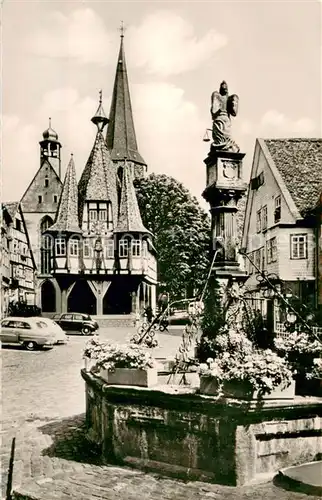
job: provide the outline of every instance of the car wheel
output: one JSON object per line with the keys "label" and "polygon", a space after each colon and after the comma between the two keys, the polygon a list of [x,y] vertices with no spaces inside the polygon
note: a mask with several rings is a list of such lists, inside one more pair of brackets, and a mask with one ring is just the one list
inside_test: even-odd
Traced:
{"label": "car wheel", "polygon": [[30,341],[28,341],[24,343],[24,347],[29,351],[31,351],[35,350],[37,346],[36,342]]}
{"label": "car wheel", "polygon": [[83,335],[88,335],[90,333],[90,329],[87,327],[83,327],[82,332]]}

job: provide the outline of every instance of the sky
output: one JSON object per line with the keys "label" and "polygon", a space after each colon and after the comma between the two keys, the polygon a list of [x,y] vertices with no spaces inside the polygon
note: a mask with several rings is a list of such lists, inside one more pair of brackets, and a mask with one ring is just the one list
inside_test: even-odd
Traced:
{"label": "sky", "polygon": [[79,179],[94,142],[96,127],[89,121],[97,109],[99,89],[103,90],[103,105],[108,115],[120,41],[120,22],[126,27],[124,42],[134,119],[139,150],[148,165],[148,171],[170,175],[180,181],[207,207],[201,196],[206,181],[205,160],[211,143],[202,141],[206,128],[211,128],[210,97],[224,79],[228,82],[229,93],[239,95],[239,111],[232,124],[232,136],[246,155],[244,161],[244,177],[248,182],[256,137],[321,137],[321,41],[322,3],[317,0],[291,1],[238,1],[137,1],[25,1],[3,0],[2,9],[2,200],[9,201],[20,199],[40,165],[39,142],[50,118],[62,144],[62,169],[63,175],[72,152]]}

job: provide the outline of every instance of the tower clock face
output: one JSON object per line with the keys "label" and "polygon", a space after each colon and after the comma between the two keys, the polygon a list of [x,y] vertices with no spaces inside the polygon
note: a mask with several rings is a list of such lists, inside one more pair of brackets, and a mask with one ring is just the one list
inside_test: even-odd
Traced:
{"label": "tower clock face", "polygon": [[223,166],[223,176],[229,179],[234,179],[237,175],[237,166],[235,163],[229,162],[225,162]]}

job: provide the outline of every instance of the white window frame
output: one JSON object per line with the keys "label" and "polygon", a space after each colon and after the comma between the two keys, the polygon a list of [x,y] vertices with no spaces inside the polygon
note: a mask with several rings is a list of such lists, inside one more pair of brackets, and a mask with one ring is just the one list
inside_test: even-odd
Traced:
{"label": "white window frame", "polygon": [[131,244],[132,252],[132,256],[135,257],[140,257],[141,255],[141,240],[132,240]]}
{"label": "white window frame", "polygon": [[307,234],[292,234],[290,237],[290,258],[293,260],[304,260],[308,258],[307,243]]}
{"label": "white window frame", "polygon": [[261,232],[262,228],[262,220],[261,209],[259,209],[256,213],[256,232],[259,233]]}
{"label": "white window frame", "polygon": [[98,216],[97,209],[89,209],[89,221],[92,222],[96,221],[98,220]]}
{"label": "white window frame", "polygon": [[[100,208],[98,214],[98,220],[103,222],[107,222],[108,218],[107,220],[107,209],[105,208]],[[103,216],[104,214],[104,218]]]}
{"label": "white window frame", "polygon": [[106,258],[114,258],[114,240],[108,239],[106,242],[105,252]]}
{"label": "white window frame", "polygon": [[77,238],[71,238],[69,241],[69,255],[74,257],[78,257],[79,255],[79,239]]}
{"label": "white window frame", "polygon": [[[281,218],[281,195],[277,195],[279,196],[275,197],[274,204],[274,223],[276,223],[280,222]],[[279,217],[276,217],[276,213],[279,208]]]}
{"label": "white window frame", "polygon": [[66,256],[66,239],[64,238],[57,238],[55,241],[55,255],[58,257]]}
{"label": "white window frame", "polygon": [[255,269],[257,273],[259,268],[260,271],[261,269],[261,249],[257,249],[256,251],[255,249],[255,263],[256,267]]}
{"label": "white window frame", "polygon": [[91,240],[89,239],[84,239],[83,242],[83,254],[84,258],[90,258],[92,253],[91,252],[91,243],[90,245]]}
{"label": "white window frame", "polygon": [[267,205],[266,205],[262,207],[262,220],[261,224],[262,224],[261,230],[263,231],[267,229],[268,223],[268,216]]}
{"label": "white window frame", "polygon": [[128,240],[124,239],[121,239],[119,242],[119,257],[128,257],[129,247]]}
{"label": "white window frame", "polygon": [[266,241],[266,254],[267,256],[266,261],[268,265],[277,261],[277,246],[276,237],[274,237]]}

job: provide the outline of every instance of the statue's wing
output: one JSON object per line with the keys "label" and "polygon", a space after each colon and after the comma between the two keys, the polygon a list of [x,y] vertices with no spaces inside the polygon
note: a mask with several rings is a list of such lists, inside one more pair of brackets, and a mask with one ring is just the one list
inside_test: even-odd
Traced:
{"label": "statue's wing", "polygon": [[211,98],[211,113],[212,115],[216,113],[217,111],[221,109],[222,99],[222,98],[219,92],[217,91],[216,91],[212,93]]}
{"label": "statue's wing", "polygon": [[227,102],[227,110],[228,114],[235,117],[236,116],[238,112],[239,102],[239,98],[236,94],[232,94],[234,95],[229,96]]}

